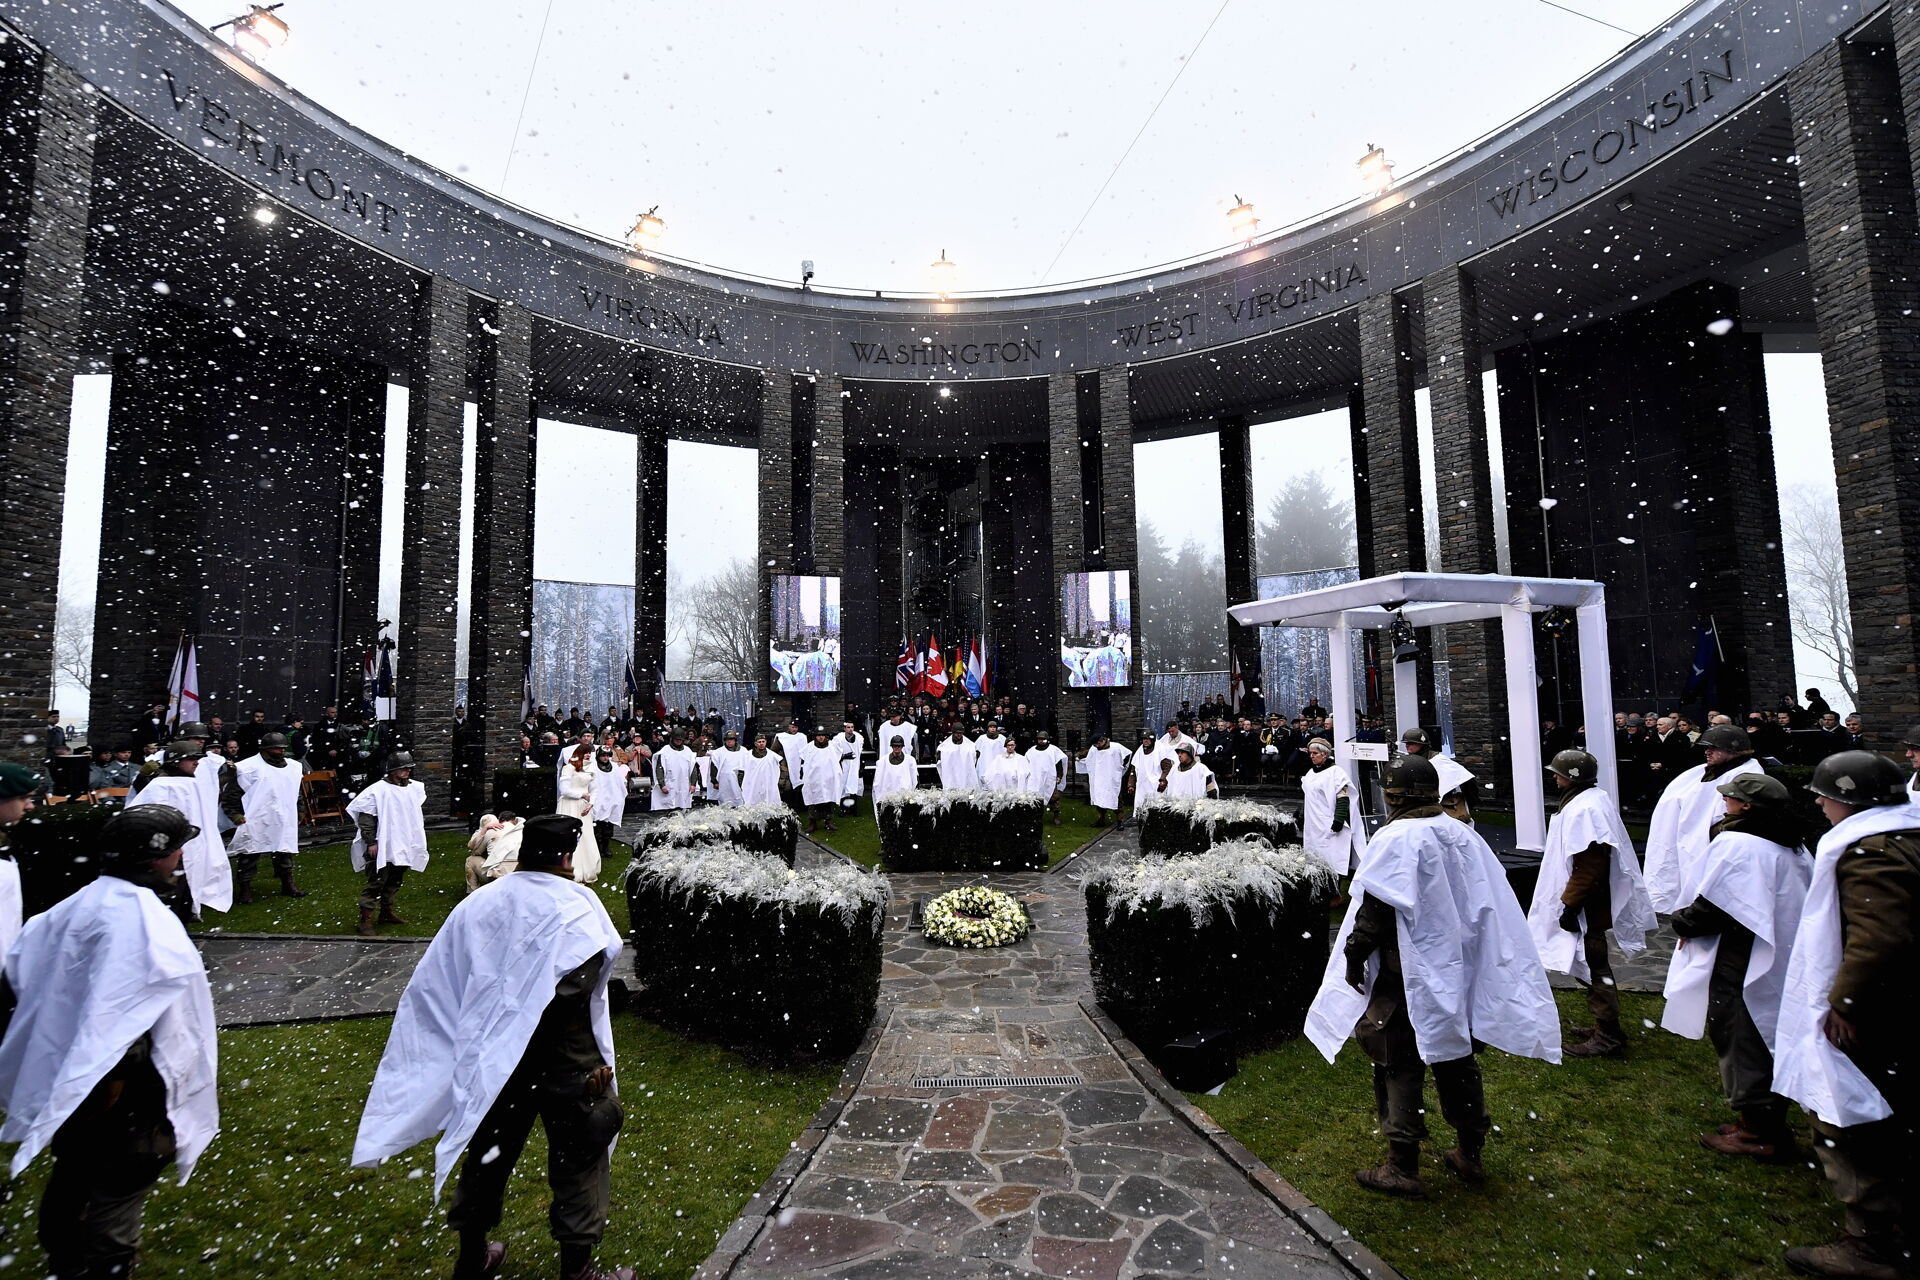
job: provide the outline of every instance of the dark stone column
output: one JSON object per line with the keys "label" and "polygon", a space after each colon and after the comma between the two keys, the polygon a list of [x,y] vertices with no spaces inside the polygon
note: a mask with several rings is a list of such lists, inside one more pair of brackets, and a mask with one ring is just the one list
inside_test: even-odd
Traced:
{"label": "dark stone column", "polygon": [[416,301],[410,363],[406,478],[396,690],[399,732],[422,767],[422,781],[437,788],[447,787],[454,687],[459,519],[468,326],[468,294],[444,276],[423,279]]}
{"label": "dark stone column", "polygon": [[[1916,361],[1915,315],[1920,313],[1920,230],[1905,114],[1920,109],[1920,93],[1903,98],[1892,49],[1837,40],[1787,77],[1787,88],[1794,117],[1803,213],[1835,456],[1851,611],[1858,705],[1872,734],[1880,741],[1920,715],[1920,598],[1920,487],[1913,483],[1914,458],[1920,455],[1920,361]],[[1904,56],[1916,49],[1913,18],[1899,14],[1895,30]],[[1920,58],[1902,57],[1907,77],[1920,79]]]}
{"label": "dark stone column", "polygon": [[1362,578],[1426,570],[1427,556],[1421,498],[1417,423],[1414,406],[1414,375],[1405,302],[1389,293],[1369,299],[1359,305],[1359,323],[1365,441],[1364,459],[1357,450],[1353,464],[1363,474],[1368,514],[1359,548]]}
{"label": "dark stone column", "polygon": [[1117,734],[1135,733],[1144,721],[1143,670],[1137,659],[1141,620],[1133,430],[1128,368],[1120,366],[1101,369],[1098,375],[1103,547],[1104,563],[1109,569],[1129,569],[1135,658],[1130,686],[1110,693],[1110,732]]}
{"label": "dark stone column", "polygon": [[758,654],[762,655],[760,683],[762,695],[758,726],[769,731],[784,729],[784,721],[793,711],[793,695],[774,693],[764,655],[768,652],[771,618],[768,575],[791,572],[795,554],[793,540],[793,391],[791,374],[781,369],[764,372],[758,455],[759,489],[758,520]]}
{"label": "dark stone column", "polygon": [[[48,58],[34,63],[18,39],[7,42],[0,88],[10,126],[0,138],[0,360],[0,510],[6,533],[0,544],[0,645],[8,657],[0,667],[0,755],[36,762],[46,754],[42,734],[52,680],[56,600],[73,379],[80,356],[77,329],[83,324],[85,253],[99,99],[72,70]],[[131,723],[137,708],[103,724]],[[96,633],[111,645],[111,632]]]}
{"label": "dark stone column", "polygon": [[344,445],[337,538],[340,549],[339,623],[331,701],[350,713],[359,703],[363,687],[362,661],[378,637],[380,535],[383,504],[388,372],[383,368],[366,367],[354,377],[348,392],[350,411]]}
{"label": "dark stone column", "polygon": [[846,563],[845,443],[844,410],[840,379],[834,375],[819,375],[814,382],[811,503],[812,556],[813,572],[825,576],[843,575]]}
{"label": "dark stone column", "polygon": [[[1052,645],[1057,646],[1064,624],[1059,605],[1063,577],[1087,568],[1085,539],[1086,507],[1082,470],[1082,436],[1075,374],[1058,372],[1048,377],[1049,507],[1051,515],[1054,603],[1046,614],[1054,619]],[[1088,720],[1088,693],[1067,687],[1065,670],[1057,661],[1053,665],[1053,713],[1056,730],[1063,740],[1084,741]]]}
{"label": "dark stone column", "polygon": [[[1225,594],[1230,605],[1256,599],[1255,549],[1256,541],[1256,514],[1253,495],[1249,425],[1244,417],[1226,417],[1218,423],[1218,452],[1222,499]],[[1241,675],[1243,693],[1259,691],[1264,695],[1260,663],[1259,628],[1243,626],[1227,620],[1229,651]]]}
{"label": "dark stone column", "polygon": [[[1446,572],[1493,573],[1496,569],[1489,441],[1485,414],[1477,297],[1473,280],[1463,271],[1451,267],[1423,281],[1427,369],[1433,424],[1441,569]],[[1456,757],[1482,779],[1495,780],[1499,746],[1506,732],[1504,661],[1496,671],[1492,656],[1503,651],[1495,623],[1461,623],[1444,628],[1450,682],[1453,746]]]}
{"label": "dark stone column", "polygon": [[668,440],[660,424],[646,424],[636,428],[636,549],[632,652],[639,699],[635,713],[651,713],[657,689],[657,674],[664,670],[666,640]]}
{"label": "dark stone column", "polygon": [[531,655],[534,414],[532,399],[532,323],[529,313],[516,305],[487,307],[474,334],[480,347],[475,469],[473,574],[469,620],[468,707],[470,718],[478,714],[484,731],[486,774],[514,763],[526,667]]}

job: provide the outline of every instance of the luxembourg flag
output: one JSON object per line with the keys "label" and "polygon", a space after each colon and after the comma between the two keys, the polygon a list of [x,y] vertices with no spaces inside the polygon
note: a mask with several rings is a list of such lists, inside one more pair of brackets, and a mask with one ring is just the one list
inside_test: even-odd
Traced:
{"label": "luxembourg flag", "polygon": [[931,696],[940,697],[946,693],[948,681],[944,659],[937,642],[937,636],[930,633],[928,649],[926,655],[926,668],[923,684],[924,691]]}
{"label": "luxembourg flag", "polygon": [[985,677],[986,663],[982,638],[977,635],[972,638],[965,668],[965,686],[969,697],[976,699],[981,698],[985,692]]}

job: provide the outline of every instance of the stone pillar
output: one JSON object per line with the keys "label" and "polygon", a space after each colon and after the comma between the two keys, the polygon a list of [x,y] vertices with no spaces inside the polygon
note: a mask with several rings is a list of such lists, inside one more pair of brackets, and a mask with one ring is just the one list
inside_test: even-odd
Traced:
{"label": "stone pillar", "polygon": [[825,576],[842,576],[846,565],[845,436],[841,380],[835,375],[819,375],[814,383],[811,498],[812,572]]}
{"label": "stone pillar", "polygon": [[[1049,611],[1055,636],[1062,634],[1065,621],[1060,612],[1061,583],[1066,575],[1087,569],[1085,537],[1086,503],[1082,477],[1082,441],[1075,373],[1055,373],[1048,377],[1049,509],[1051,516],[1053,571],[1053,606]],[[1088,721],[1088,693],[1068,688],[1064,666],[1053,663],[1053,720],[1060,739],[1084,742]]]}
{"label": "stone pillar", "polygon": [[[1447,268],[1423,281],[1427,369],[1433,426],[1441,569],[1446,572],[1496,573],[1489,437],[1485,413],[1477,299],[1474,280],[1459,268]],[[1497,780],[1500,744],[1506,734],[1504,677],[1491,660],[1502,644],[1491,631],[1498,623],[1453,624],[1444,629],[1450,679],[1453,752],[1480,780]]]}
{"label": "stone pillar", "polygon": [[[10,125],[0,143],[0,315],[0,512],[7,535],[0,542],[0,643],[8,659],[0,665],[0,755],[34,763],[46,756],[42,734],[52,681],[56,602],[73,379],[80,357],[77,332],[86,306],[85,253],[99,100],[75,72],[47,57],[33,63],[20,41],[9,41],[0,86]],[[123,717],[128,724],[141,708],[132,708]],[[144,689],[119,702],[148,696]]]}
{"label": "stone pillar", "polygon": [[350,712],[359,703],[363,686],[362,661],[378,637],[380,532],[383,504],[388,374],[385,369],[370,367],[360,371],[350,390],[351,407],[341,477],[338,539],[341,552],[338,583],[340,605],[332,702]]}
{"label": "stone pillar", "polygon": [[658,676],[665,668],[667,563],[668,443],[664,429],[658,424],[646,424],[636,428],[636,527],[632,654],[639,701],[635,714],[651,713],[658,688]]}
{"label": "stone pillar", "polygon": [[[769,574],[791,572],[794,561],[793,528],[793,392],[791,375],[782,369],[764,371],[758,454],[759,491],[758,516],[757,653],[763,657],[768,651],[771,628]],[[760,679],[762,697],[758,720],[760,729],[770,732],[781,730],[787,717],[793,714],[793,695],[774,693],[764,659]]]}
{"label": "stone pillar", "polygon": [[1368,513],[1359,549],[1362,578],[1426,570],[1427,554],[1422,510],[1413,367],[1405,302],[1388,293],[1368,299],[1359,308],[1361,387],[1365,443],[1364,460],[1357,451],[1353,463],[1363,474]]}
{"label": "stone pillar", "polygon": [[[1225,594],[1229,605],[1256,599],[1255,553],[1257,516],[1253,496],[1249,422],[1243,417],[1234,416],[1221,419],[1218,425],[1218,452],[1222,498]],[[1242,680],[1241,697],[1257,691],[1264,700],[1258,627],[1242,627],[1230,619],[1227,624],[1229,652]]]}
{"label": "stone pillar", "polygon": [[475,539],[469,625],[468,711],[483,725],[484,777],[515,762],[526,668],[531,656],[534,420],[532,397],[532,320],[525,308],[503,304],[494,306],[474,336],[480,345],[480,372],[473,499]]}
{"label": "stone pillar", "polygon": [[[1788,76],[1787,87],[1794,121],[1810,274],[1826,382],[1850,600],[1858,707],[1875,739],[1884,743],[1920,714],[1920,600],[1920,487],[1912,483],[1913,458],[1920,454],[1920,373],[1913,316],[1920,313],[1920,218],[1916,217],[1914,175],[1903,117],[1920,108],[1920,93],[1903,97],[1891,49],[1836,40]],[[1903,55],[1916,49],[1913,17],[1897,14],[1895,30]],[[1920,77],[1920,58],[1904,57],[1908,77]]]}
{"label": "stone pillar", "polygon": [[457,612],[458,547],[469,301],[466,291],[448,278],[433,276],[422,280],[415,304],[409,376],[407,455],[396,687],[398,730],[421,767],[420,779],[438,792],[429,803],[440,806],[448,782]]}
{"label": "stone pillar", "polygon": [[1124,365],[1100,369],[1098,389],[1103,548],[1104,562],[1109,569],[1129,569],[1132,628],[1135,657],[1130,685],[1110,693],[1110,732],[1119,735],[1135,733],[1144,722],[1143,669],[1138,660],[1141,619],[1133,439],[1129,371]]}

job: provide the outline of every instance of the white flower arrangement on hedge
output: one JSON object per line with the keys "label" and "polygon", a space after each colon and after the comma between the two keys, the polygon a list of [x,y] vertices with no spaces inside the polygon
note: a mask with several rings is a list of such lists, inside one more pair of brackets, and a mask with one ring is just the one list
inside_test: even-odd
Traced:
{"label": "white flower arrangement on hedge", "polygon": [[778,908],[784,916],[801,907],[813,907],[852,923],[863,909],[873,905],[883,909],[889,892],[886,878],[844,861],[790,869],[776,859],[723,843],[660,847],[633,865],[629,875],[661,883],[669,892],[691,897],[702,893],[721,898],[749,898]]}
{"label": "white flower arrangement on hedge", "polygon": [[1031,932],[1031,919],[1024,905],[1010,895],[983,885],[973,885],[950,891],[933,899],[924,910],[923,934],[930,940],[955,947],[986,948],[1007,945],[1023,940]]}
{"label": "white flower arrangement on hedge", "polygon": [[755,805],[679,810],[650,824],[643,834],[660,843],[673,844],[684,835],[690,834],[726,836],[744,829],[761,829],[792,818],[792,811],[784,804],[764,803]]}
{"label": "white flower arrangement on hedge", "polygon": [[1021,810],[1041,811],[1047,803],[1035,793],[1006,789],[976,788],[902,790],[876,800],[876,809],[900,807],[911,808],[937,819],[956,807],[992,814]]}
{"label": "white flower arrangement on hedge", "polygon": [[1217,909],[1231,921],[1235,904],[1250,901],[1276,910],[1287,897],[1308,891],[1331,895],[1337,882],[1328,864],[1296,846],[1276,847],[1263,838],[1251,836],[1215,845],[1205,854],[1167,858],[1152,854],[1130,863],[1110,863],[1089,873],[1083,883],[1106,891],[1109,922],[1123,910],[1132,911],[1151,906],[1184,907],[1190,912],[1197,927],[1206,924]]}
{"label": "white flower arrangement on hedge", "polygon": [[1212,798],[1156,798],[1147,801],[1146,808],[1164,810],[1183,815],[1194,825],[1205,827],[1211,834],[1223,824],[1247,823],[1276,824],[1297,830],[1298,823],[1292,814],[1275,806],[1242,799]]}

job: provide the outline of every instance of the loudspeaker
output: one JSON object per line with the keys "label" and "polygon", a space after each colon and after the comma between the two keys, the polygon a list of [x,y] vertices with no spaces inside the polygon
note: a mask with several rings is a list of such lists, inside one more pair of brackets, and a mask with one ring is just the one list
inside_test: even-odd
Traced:
{"label": "loudspeaker", "polygon": [[1165,1045],[1155,1057],[1156,1064],[1171,1084],[1185,1092],[1206,1092],[1237,1074],[1237,1060],[1231,1031],[1223,1028],[1211,1028],[1194,1032]]}
{"label": "loudspeaker", "polygon": [[76,754],[62,757],[55,757],[47,762],[51,785],[50,794],[68,796],[77,795],[88,790],[92,760],[90,754]]}

